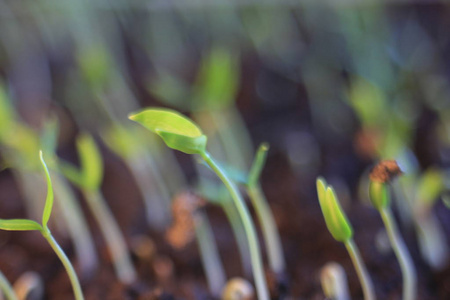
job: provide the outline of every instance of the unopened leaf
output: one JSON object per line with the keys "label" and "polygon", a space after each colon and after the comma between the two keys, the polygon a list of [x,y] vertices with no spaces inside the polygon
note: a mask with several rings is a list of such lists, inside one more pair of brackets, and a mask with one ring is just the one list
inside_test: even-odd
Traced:
{"label": "unopened leaf", "polygon": [[337,197],[333,188],[329,186],[327,186],[325,180],[319,177],[316,182],[317,189],[319,201],[324,218],[328,229],[332,235],[337,241],[344,242],[348,241],[353,235],[353,230],[346,216],[341,207]]}
{"label": "unopened leaf", "polygon": [[85,188],[92,190],[98,189],[100,187],[103,177],[103,162],[101,154],[97,146],[95,141],[91,135],[84,133],[79,136],[76,141],[80,159],[81,163],[81,172],[83,179],[83,184]]}

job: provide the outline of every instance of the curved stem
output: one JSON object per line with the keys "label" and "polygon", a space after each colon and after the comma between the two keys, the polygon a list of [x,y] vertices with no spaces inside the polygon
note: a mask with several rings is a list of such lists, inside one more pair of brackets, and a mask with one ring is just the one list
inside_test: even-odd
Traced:
{"label": "curved stem", "polygon": [[74,269],[70,261],[55,239],[53,237],[49,229],[45,229],[41,232],[46,239],[63,264],[67,272],[70,279],[75,296],[75,300],[84,300],[84,298],[80,284],[78,278]]}
{"label": "curved stem", "polygon": [[368,274],[367,270],[363,261],[361,258],[359,251],[357,247],[352,239],[343,244],[345,244],[357,273],[359,279],[361,283],[365,300],[375,300],[375,294],[372,282]]}
{"label": "curved stem", "polygon": [[381,216],[387,231],[390,242],[396,256],[399,262],[403,278],[403,300],[411,300],[415,299],[416,291],[416,274],[414,266],[411,258],[404,242],[400,234],[399,233],[391,212],[389,208],[384,208],[380,210]]}
{"label": "curved stem", "polygon": [[127,249],[126,243],[116,221],[113,216],[103,197],[99,191],[85,191],[84,189],[83,193],[87,201],[89,206],[97,221],[108,246],[113,262],[116,273],[122,283],[128,284],[136,280],[136,273]]}
{"label": "curved stem", "polygon": [[220,168],[206,151],[200,154],[205,161],[223,182],[229,191],[235,203],[243,223],[245,232],[249,243],[253,272],[258,298],[260,300],[268,300],[269,296],[268,289],[266,284],[260,250],[255,228],[247,208],[236,186],[227,176],[224,171]]}
{"label": "curved stem", "polygon": [[11,285],[7,279],[1,271],[0,273],[0,291],[5,295],[6,299],[11,300],[18,300],[18,299]]}
{"label": "curved stem", "polygon": [[220,204],[226,216],[230,223],[237,245],[240,256],[243,271],[245,276],[250,276],[252,271],[251,260],[251,256],[250,252],[247,238],[245,233],[243,229],[243,222],[242,222],[238,211],[234,203],[228,197],[227,200],[220,202]]}
{"label": "curved stem", "polygon": [[268,258],[272,271],[278,274],[282,273],[285,269],[285,263],[279,234],[270,208],[259,184],[248,186],[247,191],[251,201],[256,211],[259,222],[261,225],[268,254]]}
{"label": "curved stem", "polygon": [[195,228],[199,250],[200,252],[209,288],[211,292],[215,297],[219,297],[224,286],[225,286],[226,278],[222,263],[218,251],[214,236],[209,223],[207,215],[203,212],[197,211],[195,217]]}

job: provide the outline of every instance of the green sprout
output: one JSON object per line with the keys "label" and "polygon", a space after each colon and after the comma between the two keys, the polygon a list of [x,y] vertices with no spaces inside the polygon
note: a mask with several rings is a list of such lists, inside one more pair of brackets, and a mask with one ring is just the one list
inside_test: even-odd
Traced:
{"label": "green sprout", "polygon": [[259,221],[261,225],[268,254],[268,258],[271,269],[277,274],[279,274],[284,271],[285,265],[281,243],[273,215],[262,190],[259,180],[263,167],[265,163],[269,146],[267,143],[263,143],[259,147],[252,166],[249,173],[246,186],[247,192],[252,203],[256,211]]}
{"label": "green sprout", "polygon": [[121,281],[125,283],[132,283],[136,278],[136,273],[127,250],[126,243],[122,235],[119,227],[104,199],[101,193],[100,188],[103,177],[103,163],[101,154],[93,138],[87,134],[81,134],[77,139],[77,147],[79,154],[82,168],[78,169],[72,165],[66,162],[60,161],[60,168],[66,177],[80,188],[93,214],[96,219],[105,238],[113,260],[116,273]]}
{"label": "green sprout", "polygon": [[46,176],[47,184],[47,195],[42,216],[42,222],[40,224],[32,220],[24,219],[10,219],[8,220],[0,219],[0,229],[11,231],[25,231],[36,230],[40,232],[50,245],[57,255],[63,264],[69,276],[74,292],[76,300],[80,300],[84,299],[81,287],[75,271],[70,261],[55,239],[54,239],[48,226],[48,222],[52,211],[54,196],[52,183],[48,169],[43,157],[42,150],[39,153],[40,160]]}
{"label": "green sprout", "polygon": [[323,178],[319,177],[316,182],[317,191],[320,205],[327,227],[334,239],[345,244],[355,268],[358,276],[361,283],[365,300],[371,300],[375,299],[375,295],[372,283],[369,276],[365,265],[361,257],[358,249],[353,240],[353,229],[344,212],[341,207],[335,192],[333,188],[327,184]]}
{"label": "green sprout", "polygon": [[188,154],[198,154],[222,181],[229,191],[243,223],[245,232],[249,245],[251,256],[253,275],[255,280],[258,297],[258,299],[263,300],[269,299],[269,294],[264,274],[259,244],[257,238],[256,231],[248,210],[242,197],[236,185],[216,162],[206,150],[207,138],[196,124],[187,118],[175,111],[167,109],[146,109],[138,113],[129,116],[130,119],[142,125],[146,128],[160,136],[169,147]]}
{"label": "green sprout", "polygon": [[2,294],[9,300],[18,300],[18,298],[13,288],[10,283],[1,271],[0,273],[0,299]]}
{"label": "green sprout", "polygon": [[403,300],[411,300],[416,298],[416,272],[412,260],[405,244],[399,232],[390,208],[390,203],[391,201],[388,184],[397,175],[402,173],[396,161],[388,160],[379,163],[372,171],[370,175],[369,196],[373,205],[379,212],[384,224],[392,247],[399,262],[403,278]]}
{"label": "green sprout", "polygon": [[417,236],[419,244],[419,248],[424,259],[434,270],[439,270],[445,267],[445,263],[448,259],[449,255],[449,248],[446,242],[445,233],[439,221],[432,208],[439,197],[445,191],[444,172],[435,168],[429,168],[422,174],[416,184],[417,186],[414,199],[414,221],[416,228]]}

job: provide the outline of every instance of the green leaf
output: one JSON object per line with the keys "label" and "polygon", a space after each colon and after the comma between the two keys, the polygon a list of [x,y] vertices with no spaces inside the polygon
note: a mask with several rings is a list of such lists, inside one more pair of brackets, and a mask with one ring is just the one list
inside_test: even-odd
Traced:
{"label": "green leaf", "polygon": [[374,207],[378,210],[384,209],[385,208],[389,206],[390,202],[390,198],[387,184],[385,183],[370,181],[369,188],[369,197]]}
{"label": "green leaf", "polygon": [[82,48],[78,55],[78,61],[81,73],[92,86],[98,87],[106,83],[106,82],[110,76],[112,67],[112,61],[111,56],[107,49],[104,45],[100,44],[93,44],[86,47]]}
{"label": "green leaf", "polygon": [[78,151],[81,163],[81,171],[83,183],[83,187],[90,190],[95,190],[99,188],[101,184],[103,177],[103,169],[104,171],[103,160],[101,154],[97,146],[95,141],[92,136],[86,133],[82,133],[84,134],[79,135],[76,141]]}
{"label": "green leaf", "polygon": [[431,207],[445,188],[443,173],[439,170],[432,168],[426,171],[421,177],[418,186],[416,194],[417,196],[417,200],[421,203],[429,207]]}
{"label": "green leaf", "polygon": [[151,108],[129,116],[130,119],[140,124],[151,131],[159,135],[163,139],[167,146],[173,149],[181,151],[188,154],[198,154],[203,153],[206,149],[207,138],[193,121],[177,112],[169,109]]}
{"label": "green leaf", "polygon": [[215,46],[210,51],[208,55],[203,59],[202,64],[194,92],[194,104],[196,109],[205,109],[209,110],[214,109],[222,109],[231,105],[236,95],[239,81],[239,67],[237,55],[226,48]]}
{"label": "green leaf", "polygon": [[348,93],[348,97],[351,105],[361,121],[365,126],[374,127],[382,121],[384,121],[379,117],[384,115],[388,111],[385,96],[379,87],[361,77],[356,77],[352,79],[350,89]]}
{"label": "green leaf", "polygon": [[353,230],[346,216],[341,207],[337,197],[333,188],[327,185],[324,179],[319,177],[316,182],[317,191],[320,205],[326,224],[328,229],[332,235],[337,241],[344,242],[348,241],[353,235]]}
{"label": "green leaf", "polygon": [[47,195],[44,208],[42,219],[42,226],[43,228],[47,228],[47,224],[51,214],[53,205],[54,198],[53,191],[52,182],[50,176],[49,171],[46,164],[44,160],[42,151],[40,151],[39,154],[41,163],[45,173],[47,182]]}
{"label": "green leaf", "polygon": [[37,230],[41,231],[42,229],[41,225],[34,221],[25,219],[12,219],[8,220],[0,219],[0,229],[2,230],[15,231],[22,231]]}
{"label": "green leaf", "polygon": [[0,81],[0,138],[3,139],[8,135],[8,133],[13,125],[14,124],[15,112],[9,100],[6,92],[2,83]]}

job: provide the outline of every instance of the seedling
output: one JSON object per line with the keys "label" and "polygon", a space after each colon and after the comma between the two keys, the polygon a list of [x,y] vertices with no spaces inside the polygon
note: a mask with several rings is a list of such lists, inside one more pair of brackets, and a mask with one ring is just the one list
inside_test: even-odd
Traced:
{"label": "seedling", "polygon": [[228,189],[240,215],[249,244],[251,256],[253,275],[255,280],[258,297],[261,300],[265,300],[269,299],[268,291],[264,275],[259,244],[257,238],[255,228],[245,203],[236,185],[220,167],[206,150],[207,138],[196,124],[187,118],[175,111],[167,109],[147,109],[129,116],[130,119],[137,122],[158,135],[162,138],[168,147],[175,149],[188,154],[199,154],[203,159],[222,181]]}
{"label": "seedling", "polygon": [[115,270],[120,280],[127,284],[136,280],[136,274],[126,244],[119,227],[104,199],[100,191],[100,188],[103,177],[103,164],[101,154],[98,149],[93,138],[87,134],[81,134],[77,140],[77,146],[81,162],[81,168],[79,169],[68,163],[60,161],[60,167],[64,175],[80,188],[92,212],[98,223],[106,241],[114,263]]}
{"label": "seedling", "polygon": [[321,209],[328,229],[335,240],[344,243],[351,258],[362,286],[365,300],[371,300],[375,299],[375,295],[372,283],[369,276],[365,265],[361,258],[357,247],[353,240],[353,229],[340,205],[334,189],[330,186],[329,187],[323,178],[319,177],[316,182],[318,196]]}
{"label": "seedling", "polygon": [[[54,153],[56,146],[57,133],[58,125],[55,118],[46,121],[42,136],[21,122],[11,104],[1,83],[0,84],[0,143],[2,150],[2,155],[8,167],[12,167],[13,174],[19,185],[24,196],[29,217],[34,219],[39,218],[44,206],[43,200],[39,197],[42,185],[38,172],[40,167],[39,159],[36,154],[42,147],[47,154]],[[52,176],[54,192],[58,207],[55,209],[60,209],[61,214],[57,214],[55,221],[60,225],[56,228],[62,233],[70,235],[73,242],[79,268],[82,275],[90,275],[97,266],[97,256],[92,238],[87,228],[85,219],[72,191],[67,182],[60,174],[53,172]]]}
{"label": "seedling", "polygon": [[344,268],[339,264],[335,262],[329,262],[322,268],[320,273],[320,277],[322,288],[327,299],[340,300],[349,300],[350,298],[348,288],[347,279]]}
{"label": "seedling", "polygon": [[52,211],[54,196],[52,183],[48,169],[43,157],[42,151],[40,151],[39,155],[41,163],[45,173],[47,182],[47,195],[43,212],[41,225],[33,220],[23,219],[12,219],[8,220],[0,219],[0,229],[11,231],[23,231],[36,230],[40,232],[50,245],[57,255],[63,264],[69,276],[75,296],[76,300],[80,300],[84,299],[81,287],[74,269],[66,255],[52,235],[50,230],[47,225]]}
{"label": "seedling", "polygon": [[417,182],[417,187],[414,200],[414,218],[419,245],[422,256],[429,265],[436,270],[444,268],[449,256],[449,249],[446,242],[445,233],[437,217],[432,209],[436,201],[445,190],[444,176],[443,172],[434,168],[430,168],[423,173]]}
{"label": "seedling", "polygon": [[404,242],[398,230],[390,208],[390,202],[391,202],[388,184],[393,180],[395,176],[402,173],[398,165],[395,161],[382,161],[373,169],[370,175],[369,197],[374,207],[379,211],[387,232],[392,247],[400,265],[403,278],[403,300],[412,300],[416,298],[416,272],[411,258]]}
{"label": "seedling", "polygon": [[261,225],[265,243],[268,254],[269,265],[274,273],[279,274],[283,272],[285,268],[285,265],[281,243],[273,215],[268,204],[261,187],[259,183],[259,178],[266,160],[269,144],[263,143],[259,147],[252,166],[249,173],[246,186],[247,192],[254,207]]}
{"label": "seedling", "polygon": [[0,274],[0,299],[3,293],[7,300],[18,300],[18,298],[12,287],[10,283],[1,271]]}

